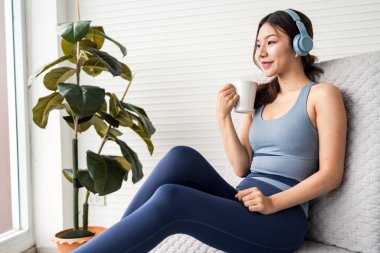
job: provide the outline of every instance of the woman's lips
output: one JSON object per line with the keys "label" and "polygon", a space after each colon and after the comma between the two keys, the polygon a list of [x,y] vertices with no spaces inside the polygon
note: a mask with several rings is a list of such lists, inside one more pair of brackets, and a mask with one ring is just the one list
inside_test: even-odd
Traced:
{"label": "woman's lips", "polygon": [[263,61],[265,62],[261,62],[262,67],[265,69],[269,68],[270,66],[273,62],[269,62]]}

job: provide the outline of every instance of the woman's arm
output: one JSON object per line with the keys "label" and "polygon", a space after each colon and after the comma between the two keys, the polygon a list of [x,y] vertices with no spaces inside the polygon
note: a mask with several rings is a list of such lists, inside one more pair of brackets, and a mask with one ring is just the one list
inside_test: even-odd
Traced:
{"label": "woman's arm", "polygon": [[234,87],[230,84],[227,84],[219,91],[217,101],[216,112],[218,123],[220,130],[225,151],[230,162],[233,168],[236,175],[240,177],[243,177],[249,172],[250,164],[252,157],[252,151],[249,145],[248,135],[249,127],[252,121],[252,115],[248,114],[245,119],[241,135],[241,142],[238,137],[232,121],[231,112],[233,107],[236,103],[238,99],[238,96],[235,91]]}
{"label": "woman's arm", "polygon": [[273,195],[269,197],[272,201],[274,212],[300,204],[313,199],[321,195],[338,187],[341,183],[343,178],[346,141],[347,123],[346,113],[343,100],[340,91],[333,85],[323,83],[318,85],[315,90],[316,97],[318,98],[315,104],[316,115],[319,138],[319,170],[309,177],[293,187],[284,191]]}

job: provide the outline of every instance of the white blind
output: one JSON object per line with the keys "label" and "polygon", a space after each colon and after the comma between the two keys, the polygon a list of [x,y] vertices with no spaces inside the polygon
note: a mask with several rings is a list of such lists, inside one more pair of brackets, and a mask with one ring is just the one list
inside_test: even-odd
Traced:
{"label": "white blind", "polygon": [[[232,1],[188,0],[144,0],[110,0],[106,1],[94,0],[81,0],[81,20],[92,20],[92,25],[103,25],[106,33],[126,46],[129,54],[123,60],[136,75],[127,98],[128,102],[144,107],[158,131],[153,137],[155,148],[154,156],[150,157],[143,142],[133,133],[127,130],[124,140],[138,153],[143,164],[146,177],[163,155],[174,145],[189,145],[200,151],[215,168],[221,171],[226,168],[227,163],[215,118],[215,106],[217,90],[226,82],[256,74],[259,70],[252,64],[252,49],[258,23],[266,14],[280,9],[291,8],[299,10],[306,14],[313,21],[315,47],[311,53],[318,56],[320,61],[340,57],[376,50],[380,50],[380,2],[375,0],[355,1],[299,0],[277,1],[264,1],[242,0]],[[107,197],[106,206],[95,206],[91,208],[90,223],[108,226],[119,220],[134,193],[141,184],[133,185],[128,181],[121,190]],[[80,136],[80,149],[83,155],[87,149],[97,150],[101,142],[93,131]],[[120,80],[105,74],[96,79],[96,83],[101,84],[121,95],[125,84]],[[114,55],[120,55],[118,48],[108,42],[104,49]],[[105,145],[104,153],[119,153],[117,146]],[[75,8],[68,2],[69,20],[75,17]],[[95,79],[83,78],[87,84],[93,84]],[[82,154],[80,164],[85,167],[84,159]]]}

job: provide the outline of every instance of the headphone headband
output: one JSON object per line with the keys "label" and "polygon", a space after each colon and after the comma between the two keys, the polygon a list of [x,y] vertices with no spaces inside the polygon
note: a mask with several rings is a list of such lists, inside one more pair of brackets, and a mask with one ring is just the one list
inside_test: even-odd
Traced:
{"label": "headphone headband", "polygon": [[296,23],[297,27],[301,34],[309,36],[307,32],[306,28],[301,20],[301,19],[297,13],[292,10],[288,9],[283,11],[285,11],[285,12],[289,14]]}
{"label": "headphone headband", "polygon": [[313,47],[313,42],[306,29],[298,14],[294,11],[290,9],[282,10],[285,12],[295,21],[300,34],[296,35],[293,41],[293,48],[298,55],[305,56],[310,52]]}

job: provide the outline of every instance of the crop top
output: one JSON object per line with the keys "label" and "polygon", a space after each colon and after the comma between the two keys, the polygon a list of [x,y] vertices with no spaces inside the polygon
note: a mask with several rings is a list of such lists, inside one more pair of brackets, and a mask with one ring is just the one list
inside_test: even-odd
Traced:
{"label": "crop top", "polygon": [[250,127],[249,134],[249,139],[253,152],[253,158],[250,171],[254,171],[278,175],[295,179],[299,181],[304,179],[316,172],[318,164],[319,146],[318,133],[317,129],[313,126],[309,118],[306,105],[307,99],[310,89],[314,82],[311,82],[302,88],[295,103],[287,113],[279,118],[271,120],[264,120],[262,117],[263,105],[255,110],[253,121]]}

